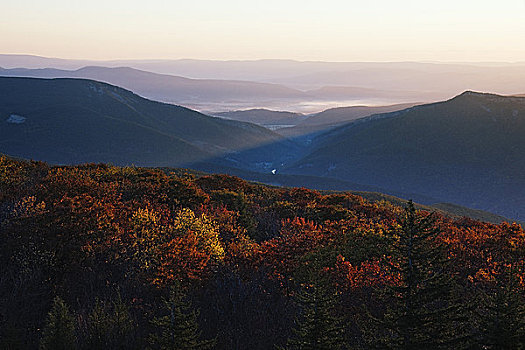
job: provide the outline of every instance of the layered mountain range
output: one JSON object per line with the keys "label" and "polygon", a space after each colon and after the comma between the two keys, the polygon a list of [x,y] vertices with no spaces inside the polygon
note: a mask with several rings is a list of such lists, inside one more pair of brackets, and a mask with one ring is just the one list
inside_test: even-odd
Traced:
{"label": "layered mountain range", "polygon": [[262,109],[221,113],[221,118],[213,117],[180,106],[152,101],[119,87],[96,81],[81,79],[47,79],[4,77],[0,80],[0,153],[22,158],[42,160],[57,164],[74,164],[86,162],[108,162],[120,165],[136,165],[160,167],[188,167],[213,172],[224,172],[275,185],[302,186],[319,189],[375,191],[417,200],[426,204],[447,202],[489,211],[517,220],[525,220],[525,157],[525,98],[521,97],[467,92],[444,102],[419,105],[400,105],[340,108],[314,114],[284,113]]}
{"label": "layered mountain range", "polygon": [[259,109],[263,108],[307,114],[317,113],[329,108],[360,105],[381,106],[405,103],[433,102],[450,98],[466,90],[487,91],[508,95],[522,93],[525,76],[525,63],[519,63],[429,63],[407,62],[306,62],[287,60],[221,61],[193,60],[125,60],[106,61],[70,60],[18,55],[0,55],[0,75],[48,78],[84,78],[105,82],[128,89],[144,97],[159,101],[178,104],[207,113],[224,112],[242,109]]}

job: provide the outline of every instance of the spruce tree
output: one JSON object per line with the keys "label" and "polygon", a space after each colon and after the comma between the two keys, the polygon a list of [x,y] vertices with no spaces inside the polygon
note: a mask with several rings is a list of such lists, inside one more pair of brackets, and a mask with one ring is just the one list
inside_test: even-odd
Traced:
{"label": "spruce tree", "polygon": [[58,296],[53,300],[53,305],[48,315],[43,331],[43,335],[40,342],[40,348],[44,350],[68,350],[75,349],[76,347],[75,321],[74,317],[70,312],[68,307],[62,299]]}
{"label": "spruce tree", "polygon": [[480,328],[482,348],[485,349],[518,350],[525,349],[525,302],[523,292],[520,290],[517,278],[518,269],[516,265],[510,265],[506,272],[496,277],[494,287],[482,293],[482,311],[480,312],[481,324]]}
{"label": "spruce tree", "polygon": [[201,340],[201,333],[198,328],[197,319],[198,315],[197,311],[191,309],[191,304],[184,300],[185,296],[180,287],[175,287],[171,289],[169,299],[164,301],[166,314],[168,315],[154,318],[151,324],[158,330],[154,333],[150,334],[149,339],[150,346],[154,349],[167,350],[205,350],[213,348],[215,344],[215,340]]}
{"label": "spruce tree", "polygon": [[337,307],[337,296],[331,292],[326,281],[317,276],[305,286],[297,296],[297,301],[302,310],[301,316],[296,322],[296,327],[292,330],[293,336],[287,340],[286,350],[332,350],[343,349],[345,344],[344,333],[344,328],[341,319],[334,314]]}
{"label": "spruce tree", "polygon": [[454,279],[446,269],[449,262],[443,245],[437,242],[436,238],[440,232],[433,215],[423,215],[417,212],[411,200],[407,206],[403,215],[399,217],[397,225],[389,234],[391,239],[390,250],[392,261],[388,265],[398,280],[392,285],[385,287],[379,295],[380,303],[387,308],[382,317],[372,318],[372,333],[367,335],[372,347],[384,349],[403,349],[407,350],[432,349],[446,349],[466,347],[468,341],[467,322],[468,318],[465,310],[454,296]]}

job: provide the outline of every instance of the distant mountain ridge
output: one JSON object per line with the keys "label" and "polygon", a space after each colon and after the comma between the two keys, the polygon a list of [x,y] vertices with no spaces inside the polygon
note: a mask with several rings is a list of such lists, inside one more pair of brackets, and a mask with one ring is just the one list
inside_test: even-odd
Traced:
{"label": "distant mountain ridge", "polygon": [[324,111],[310,116],[301,123],[302,126],[311,125],[336,125],[349,122],[367,116],[380,113],[386,113],[405,109],[417,105],[414,103],[406,103],[404,104],[399,104],[383,106],[354,106],[334,108],[328,109]]}
{"label": "distant mountain ridge", "polygon": [[[523,93],[523,82],[525,78],[525,62],[509,63],[489,63],[389,62],[325,62],[270,59],[262,60],[232,60],[228,61],[187,59],[113,60],[106,61],[57,59],[26,55],[10,55],[0,54],[0,66],[8,68],[24,67],[31,68],[43,68],[50,67],[62,69],[78,69],[85,66],[130,67],[151,72],[203,79],[244,80],[280,84],[304,91],[317,89],[328,86],[335,87],[353,87],[383,91],[402,91],[406,96],[410,91],[419,93],[408,100],[390,101],[390,104],[415,101],[439,101],[454,96],[465,90],[491,91],[501,94],[510,94]],[[378,104],[388,104],[386,100]]]}
{"label": "distant mountain ridge", "polygon": [[23,68],[9,69],[0,69],[0,75],[7,76],[50,78],[79,78],[90,79],[108,83],[132,90],[140,95],[165,102],[178,103],[189,103],[203,101],[212,102],[216,101],[243,100],[255,101],[267,99],[296,98],[304,97],[304,92],[276,84],[234,80],[194,79],[170,75],[154,73],[127,67],[114,67],[88,66],[75,70],[64,70],[48,68],[40,69],[27,69]]}
{"label": "distant mountain ridge", "polygon": [[363,117],[378,113],[383,113],[400,110],[414,106],[416,104],[410,103],[401,104],[382,106],[355,106],[331,108],[318,113],[309,114],[305,114],[282,111],[276,111],[265,109],[258,109],[238,110],[226,112],[212,113],[212,115],[224,118],[254,123],[274,130],[281,135],[292,138],[310,138],[314,135],[320,132],[325,132],[338,126]]}
{"label": "distant mountain ridge", "polygon": [[41,68],[37,69],[19,68],[4,69],[0,67],[0,76],[48,78],[76,78],[96,80],[119,86],[130,90],[142,96],[159,101],[178,104],[207,113],[214,112],[226,112],[239,109],[246,110],[256,110],[266,106],[270,109],[286,110],[286,106],[298,110],[306,108],[308,113],[315,112],[333,105],[352,104],[356,101],[366,100],[374,103],[387,100],[398,101],[415,100],[416,94],[407,92],[405,96],[402,91],[381,91],[373,89],[364,89],[357,87],[327,87],[323,89],[305,91],[274,83],[242,80],[206,79],[193,79],[181,76],[154,73],[129,67],[117,67],[88,66],[73,70],[65,70],[53,68]]}
{"label": "distant mountain ridge", "polygon": [[277,132],[282,135],[288,137],[297,137],[311,139],[320,133],[326,132],[339,126],[353,121],[362,118],[379,113],[385,113],[402,110],[414,106],[414,103],[399,104],[382,106],[354,106],[333,108],[317,113],[310,115],[293,127],[278,130]]}
{"label": "distant mountain ridge", "polygon": [[224,118],[253,123],[271,128],[273,126],[293,126],[308,118],[308,116],[303,114],[284,111],[275,111],[262,108],[257,109],[239,110],[234,111],[213,113],[214,116],[218,116]]}

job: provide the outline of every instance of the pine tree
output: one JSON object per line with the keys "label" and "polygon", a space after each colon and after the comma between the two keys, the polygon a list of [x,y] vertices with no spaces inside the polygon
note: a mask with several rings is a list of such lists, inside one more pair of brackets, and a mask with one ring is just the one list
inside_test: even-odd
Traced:
{"label": "pine tree", "polygon": [[392,239],[390,248],[393,262],[388,265],[398,277],[398,282],[393,286],[385,288],[379,296],[382,304],[387,306],[383,317],[373,318],[373,334],[367,334],[372,347],[384,349],[441,349],[460,348],[467,346],[468,336],[466,320],[468,320],[466,311],[454,296],[454,278],[445,270],[449,262],[443,245],[436,242],[436,238],[440,231],[432,214],[425,216],[417,212],[410,200],[403,216],[398,219],[398,225],[390,234]]}
{"label": "pine tree", "polygon": [[197,311],[192,310],[190,303],[184,301],[185,296],[180,288],[176,287],[171,290],[169,299],[165,301],[165,310],[169,312],[166,316],[153,318],[152,324],[158,332],[150,334],[149,341],[153,349],[168,350],[188,350],[192,349],[205,350],[213,348],[215,344],[215,340],[200,340],[201,334],[198,329],[197,319],[198,315]]}
{"label": "pine tree", "polygon": [[296,322],[296,328],[293,329],[293,336],[289,338],[285,349],[290,350],[300,349],[303,350],[335,350],[344,348],[345,341],[344,336],[344,328],[342,324],[342,320],[334,314],[337,302],[335,294],[330,292],[326,282],[316,275],[310,282],[297,296],[297,301],[302,309],[302,315]]}
{"label": "pine tree", "polygon": [[76,348],[75,321],[74,317],[70,312],[68,307],[62,299],[58,296],[53,300],[53,305],[48,315],[46,323],[43,330],[43,335],[40,342],[40,348],[44,350],[70,350]]}
{"label": "pine tree", "polygon": [[511,265],[506,272],[501,275],[496,277],[495,281],[496,285],[489,291],[483,293],[481,319],[481,342],[484,349],[518,350],[525,349],[525,309],[524,296],[520,290],[516,276],[517,268],[515,265]]}

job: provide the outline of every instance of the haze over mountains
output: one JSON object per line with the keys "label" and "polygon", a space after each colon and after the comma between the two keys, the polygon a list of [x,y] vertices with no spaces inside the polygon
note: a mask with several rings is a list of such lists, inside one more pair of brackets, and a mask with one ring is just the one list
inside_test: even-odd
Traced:
{"label": "haze over mountains", "polygon": [[337,62],[303,61],[273,59],[253,60],[197,60],[193,59],[161,60],[115,60],[103,61],[62,59],[25,55],[0,54],[0,68],[52,68],[74,70],[87,66],[122,67],[129,67],[161,74],[177,75],[197,79],[215,79],[260,81],[291,84],[295,87],[314,89],[324,86],[345,86],[389,90],[389,87],[395,86],[399,92],[426,90],[439,91],[446,87],[453,89],[491,90],[503,94],[510,94],[512,90],[519,89],[514,93],[522,93],[522,86],[519,81],[525,74],[525,62],[511,63],[482,63],[452,63],[436,62],[432,63],[414,62]]}
{"label": "haze over mountains", "polygon": [[310,97],[304,92],[276,84],[263,83],[246,81],[199,79],[192,79],[176,76],[148,72],[126,67],[113,68],[89,66],[74,70],[62,70],[49,68],[39,69],[0,69],[0,76],[11,76],[49,78],[80,78],[91,79],[116,85],[129,89],[142,96],[164,102],[180,104],[188,106],[216,106],[217,110],[231,105],[235,107],[245,104],[270,103],[276,100],[284,100],[299,101]]}
{"label": "haze over mountains", "polygon": [[[120,85],[150,98],[175,103],[187,102],[186,106],[206,112],[220,112],[240,109],[265,108],[306,113],[319,112],[328,108],[355,105],[368,105],[375,106],[413,102],[431,102],[450,98],[466,90],[488,91],[505,95],[523,93],[523,82],[525,78],[525,63],[508,64],[478,63],[466,64],[402,62],[371,63],[335,62],[307,62],[288,60],[224,61],[188,60],[128,60],[100,61],[55,59],[34,56],[0,55],[0,66],[6,69],[19,68],[48,68],[76,70],[89,66],[114,67],[127,67],[164,75],[135,78],[129,77],[119,81],[104,80],[109,83]],[[166,75],[195,79],[205,79],[205,82],[185,81],[186,85],[179,81],[181,98],[177,98],[177,93],[167,92]],[[101,74],[88,73],[58,72],[60,76],[48,75],[39,77],[80,77],[92,79],[101,78]],[[224,86],[224,93],[209,86],[214,80],[235,80],[234,86]],[[276,84],[280,86],[250,85],[249,82]],[[229,103],[217,103],[224,95]],[[246,84],[239,88],[239,80]],[[157,87],[150,86],[154,80]]]}
{"label": "haze over mountains", "polygon": [[328,106],[363,101],[375,103],[386,101],[410,100],[413,94],[403,94],[398,92],[378,91],[372,89],[350,88],[343,88],[343,92],[338,89],[332,90],[329,86],[316,90],[304,91],[279,84],[238,80],[200,79],[194,79],[164,74],[158,74],[127,67],[116,67],[112,68],[97,66],[89,66],[74,70],[64,70],[52,68],[33,69],[21,68],[5,69],[0,67],[0,76],[51,78],[80,78],[91,79],[121,86],[145,97],[165,102],[179,104],[198,110],[218,112],[241,108],[245,109],[256,106],[268,106],[276,108],[286,108],[310,111],[317,111]]}

